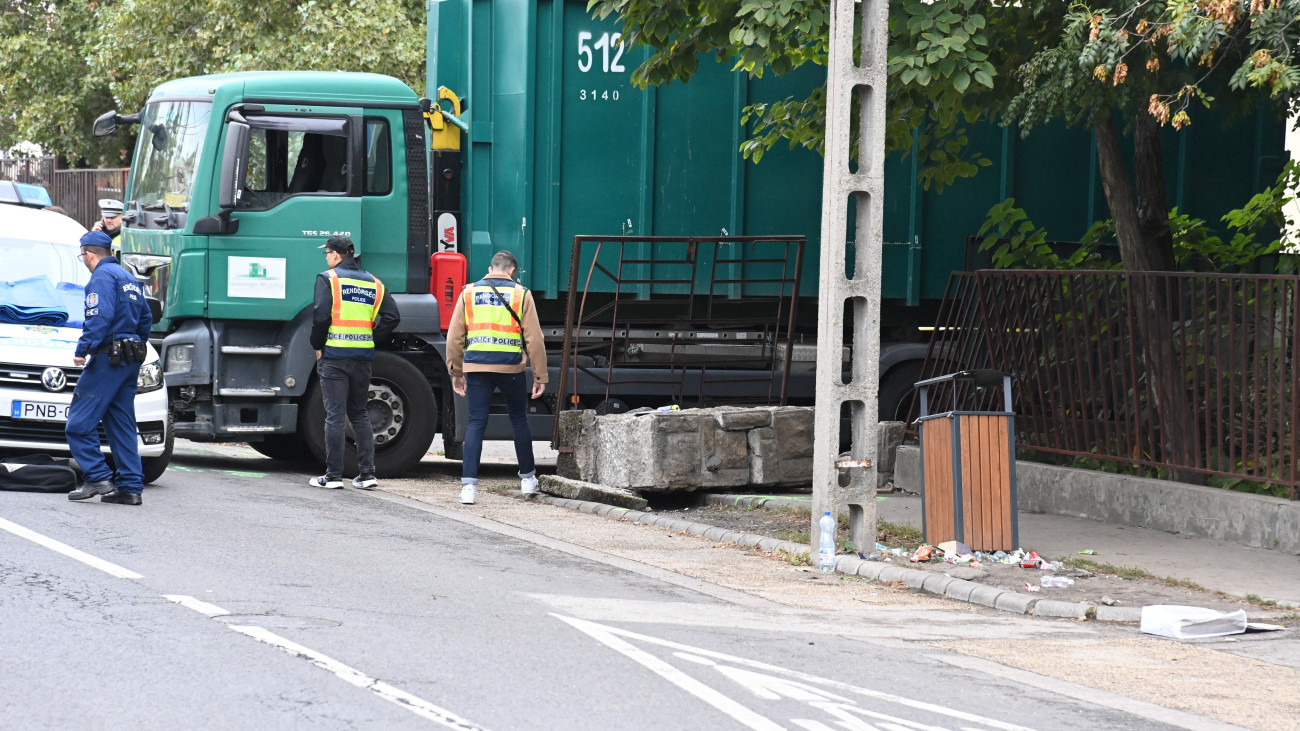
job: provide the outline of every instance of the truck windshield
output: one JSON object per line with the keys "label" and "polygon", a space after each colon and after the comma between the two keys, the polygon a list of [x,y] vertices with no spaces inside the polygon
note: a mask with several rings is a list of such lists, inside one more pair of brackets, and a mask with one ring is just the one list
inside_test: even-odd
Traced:
{"label": "truck windshield", "polygon": [[133,201],[148,210],[161,210],[166,207],[182,211],[188,210],[192,190],[211,114],[211,103],[200,101],[165,101],[148,104],[144,110],[128,188]]}

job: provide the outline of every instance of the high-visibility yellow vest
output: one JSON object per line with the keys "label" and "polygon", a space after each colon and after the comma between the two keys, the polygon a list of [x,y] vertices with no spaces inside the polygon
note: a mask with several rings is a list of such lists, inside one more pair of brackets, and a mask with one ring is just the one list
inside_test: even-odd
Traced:
{"label": "high-visibility yellow vest", "polygon": [[324,355],[330,358],[370,360],[374,359],[374,348],[373,329],[385,292],[384,286],[378,278],[364,271],[348,269],[341,273],[332,268],[324,273],[330,281],[332,300],[331,321],[327,334]]}
{"label": "high-visibility yellow vest", "polygon": [[[467,345],[464,358],[466,363],[501,365],[517,365],[523,363],[524,346],[521,326],[515,317],[520,317],[525,290],[521,285],[505,279],[485,279],[466,287],[463,294],[467,328]],[[502,302],[488,282],[496,287],[506,301]]]}

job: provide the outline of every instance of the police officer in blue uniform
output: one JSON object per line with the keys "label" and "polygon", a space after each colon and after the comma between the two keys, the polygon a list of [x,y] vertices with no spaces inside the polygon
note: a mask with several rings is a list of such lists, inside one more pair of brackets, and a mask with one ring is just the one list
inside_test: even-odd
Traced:
{"label": "police officer in blue uniform", "polygon": [[[101,502],[140,506],[143,480],[134,407],[138,376],[152,322],[152,315],[138,281],[111,254],[112,238],[102,231],[91,231],[80,238],[81,259],[92,275],[85,288],[85,324],[75,352],[74,364],[85,366],[74,392],[64,433],[72,453],[85,474],[85,483],[68,495],[70,500],[83,500],[102,494]],[[115,476],[102,453],[97,428],[103,421],[116,468]]]}

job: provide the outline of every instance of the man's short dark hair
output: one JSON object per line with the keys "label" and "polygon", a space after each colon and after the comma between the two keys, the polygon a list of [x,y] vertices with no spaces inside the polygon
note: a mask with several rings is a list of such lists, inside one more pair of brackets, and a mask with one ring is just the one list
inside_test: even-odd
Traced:
{"label": "man's short dark hair", "polygon": [[108,258],[112,253],[108,248],[92,245],[82,245],[81,248],[84,251],[88,251],[100,258]]}
{"label": "man's short dark hair", "polygon": [[503,250],[496,253],[492,259],[490,264],[490,268],[495,271],[508,272],[512,269],[517,269],[518,262],[515,256],[507,250]]}

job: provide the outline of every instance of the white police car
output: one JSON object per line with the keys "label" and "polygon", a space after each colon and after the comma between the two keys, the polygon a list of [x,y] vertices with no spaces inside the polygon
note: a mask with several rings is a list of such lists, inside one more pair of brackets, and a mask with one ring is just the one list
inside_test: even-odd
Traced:
{"label": "white police car", "polygon": [[[73,360],[83,314],[84,287],[91,274],[79,260],[79,239],[87,230],[71,218],[54,212],[15,205],[0,205],[0,450],[16,453],[69,453],[64,430],[74,387],[82,371]],[[153,482],[165,471],[172,454],[173,436],[168,426],[168,406],[158,354],[150,345],[139,378],[135,408],[145,483]],[[52,294],[71,315],[67,327],[24,323],[34,316],[33,308],[53,305]]]}

